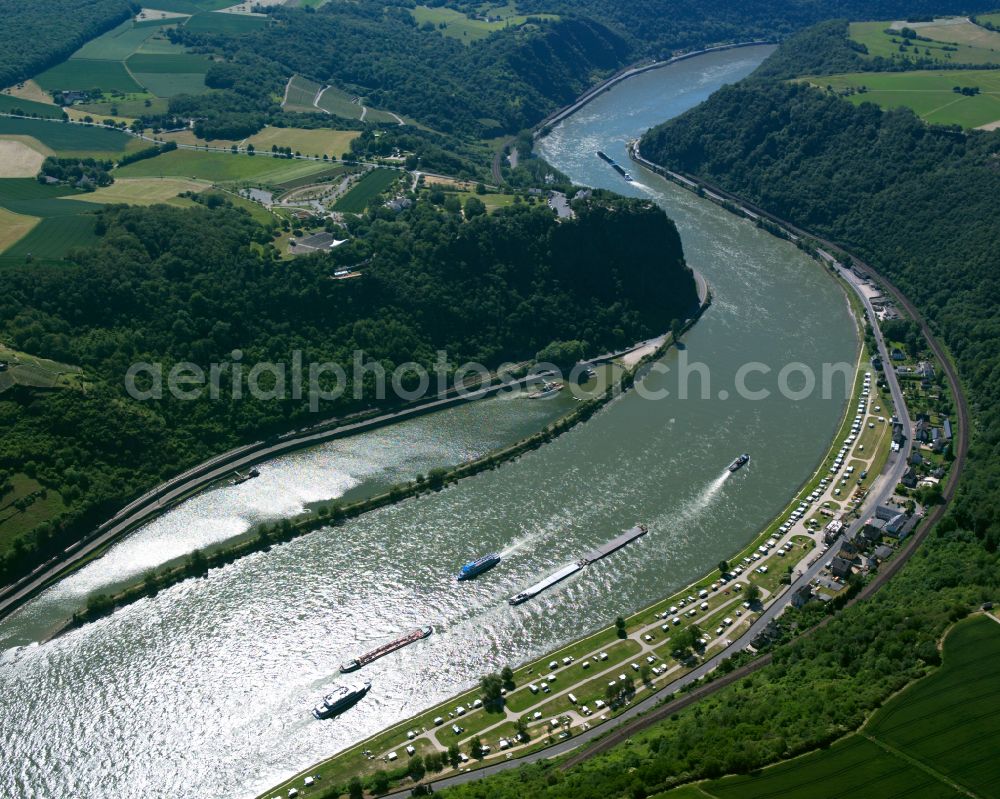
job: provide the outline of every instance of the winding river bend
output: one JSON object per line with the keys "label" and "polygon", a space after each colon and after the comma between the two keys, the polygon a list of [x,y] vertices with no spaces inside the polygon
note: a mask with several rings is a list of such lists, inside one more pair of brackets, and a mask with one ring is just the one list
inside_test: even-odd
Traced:
{"label": "winding river bend", "polygon": [[[22,647],[83,594],[194,547],[230,536],[254,518],[292,513],[310,499],[357,490],[492,448],[546,421],[534,403],[500,399],[412,425],[266,464],[258,481],[201,496],[131,537],[70,581],[44,594],[0,626],[0,741],[0,796],[88,799],[195,796],[251,797],[291,773],[472,684],[482,673],[537,655],[689,581],[744,544],[787,500],[825,452],[845,405],[843,386],[833,399],[787,400],[776,394],[761,402],[731,397],[738,366],[754,360],[773,366],[854,361],[858,344],[844,295],[831,279],[796,249],[680,189],[633,169],[638,183],[628,185],[593,154],[601,148],[625,164],[625,140],[702,100],[717,87],[748,74],[771,50],[762,46],[708,55],[636,77],[615,87],[558,127],[541,145],[544,156],[578,182],[654,199],[678,222],[688,260],[712,283],[716,303],[686,338],[685,356],[710,369],[710,400],[678,399],[675,374],[649,376],[647,387],[672,389],[671,397],[651,401],[632,391],[556,441],[503,468],[234,563],[40,646]],[[407,628],[435,624],[434,636],[368,666],[372,694],[334,723],[315,722],[308,709],[336,676],[339,663]],[[518,589],[641,520],[651,534],[524,605],[511,609],[505,600]],[[457,585],[451,577],[462,562],[492,549],[505,553],[501,565],[477,581]],[[727,479],[724,467],[741,451],[752,452],[752,464]],[[678,367],[676,351],[665,364]]]}

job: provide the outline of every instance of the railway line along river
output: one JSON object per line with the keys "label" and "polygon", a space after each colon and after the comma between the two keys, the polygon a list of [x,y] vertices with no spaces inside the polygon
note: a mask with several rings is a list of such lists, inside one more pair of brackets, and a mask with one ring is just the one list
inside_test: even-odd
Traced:
{"label": "railway line along river", "polygon": [[[516,437],[541,422],[527,400],[492,400],[414,423],[265,464],[257,481],[196,497],[110,551],[0,624],[0,737],[4,741],[0,796],[88,799],[195,796],[251,797],[294,772],[472,684],[484,673],[528,659],[667,594],[735,552],[781,509],[824,454],[845,410],[844,385],[833,397],[741,399],[733,389],[740,365],[756,360],[777,370],[791,361],[810,366],[856,360],[859,342],[845,296],[836,283],[800,251],[684,190],[642,173],[629,185],[594,154],[600,148],[624,165],[626,139],[698,102],[719,86],[748,74],[772,48],[757,47],[706,55],[624,81],[557,127],[540,145],[543,155],[578,182],[654,199],[678,222],[688,261],[712,283],[715,304],[664,362],[674,371],[646,376],[647,389],[672,388],[680,356],[706,364],[711,383],[710,399],[646,398],[634,391],[617,399],[586,423],[509,465],[214,570],[42,645],[32,645],[73,597],[196,546],[233,535],[251,518],[293,513],[308,501],[426,469],[431,462],[455,462]],[[369,696],[334,722],[315,721],[309,710],[337,678],[340,664],[406,630],[432,623],[436,633],[365,668],[373,686]],[[521,606],[509,606],[506,598],[641,521],[649,533]],[[500,565],[473,582],[454,582],[460,564],[494,549],[505,555]],[[744,450],[753,454],[749,465],[730,475],[727,464]]]}

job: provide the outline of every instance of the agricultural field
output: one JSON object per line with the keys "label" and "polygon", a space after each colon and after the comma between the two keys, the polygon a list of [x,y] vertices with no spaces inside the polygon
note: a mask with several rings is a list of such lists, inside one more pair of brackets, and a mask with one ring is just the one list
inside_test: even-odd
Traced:
{"label": "agricultural field", "polygon": [[18,178],[35,177],[49,151],[29,136],[5,139],[0,138],[0,178]]}
{"label": "agricultural field", "polygon": [[23,262],[29,258],[34,261],[57,261],[65,257],[69,250],[94,244],[99,240],[95,231],[96,217],[91,213],[87,214],[74,214],[44,218],[28,233],[0,255],[0,264],[7,262]]}
{"label": "agricultural field", "polygon": [[[831,87],[838,92],[854,91],[846,97],[853,103],[872,102],[886,108],[907,107],[927,122],[937,124],[956,124],[966,128],[974,128],[1000,120],[1000,70],[958,70],[950,71],[926,70],[906,72],[865,72],[805,79],[820,87]],[[979,94],[970,97],[953,91],[955,86],[979,88]]]}
{"label": "agricultural field", "polygon": [[0,117],[0,138],[30,136],[57,154],[86,153],[105,158],[141,147],[141,142],[119,131],[97,126],[5,117]]}
{"label": "agricultural field", "polygon": [[252,16],[243,14],[208,12],[210,13],[201,13],[191,17],[186,25],[188,29],[201,32],[235,34],[251,32],[257,30],[265,25],[269,19],[265,16]]}
{"label": "agricultural field", "polygon": [[926,24],[918,23],[915,28],[918,34],[938,41],[965,45],[994,52],[1000,54],[1000,33],[994,32],[963,18],[957,18],[952,20],[942,21],[938,24]]}
{"label": "agricultural field", "polygon": [[323,87],[319,84],[297,75],[292,77],[288,86],[283,106],[285,110],[295,112],[312,113],[317,110],[313,104],[316,95]]}
{"label": "agricultural field", "polygon": [[23,115],[61,119],[63,111],[57,106],[17,97],[6,94],[0,94],[0,113],[15,113]]}
{"label": "agricultural field", "polygon": [[[512,2],[502,6],[493,6],[486,4],[480,8],[480,15],[485,18],[472,18],[461,12],[444,7],[432,8],[420,4],[412,9],[411,14],[419,26],[428,22],[438,28],[443,35],[458,39],[467,44],[485,38],[494,32],[510,26],[518,26],[527,22],[528,16],[518,14],[516,7]],[[534,14],[530,16],[541,18],[558,19],[558,15],[546,14]],[[486,21],[485,17],[489,17],[490,21]]]}
{"label": "agricultural field", "polygon": [[15,213],[4,208],[0,207],[0,254],[5,250],[27,234],[40,220],[36,217]]}
{"label": "agricultural field", "polygon": [[204,94],[210,90],[205,84],[204,73],[135,73],[136,80],[141,82],[147,91],[158,98],[168,98],[178,94]]}
{"label": "agricultural field", "polygon": [[941,668],[898,694],[877,711],[863,729],[822,750],[743,776],[727,777],[659,795],[664,799],[685,799],[699,795],[721,799],[753,799],[780,796],[784,799],[837,799],[846,795],[881,796],[905,796],[909,799],[935,799],[970,795],[991,796],[1000,782],[1000,760],[995,755],[1000,742],[995,721],[1000,711],[1000,675],[994,667],[1000,655],[1000,623],[986,616],[978,616],[959,623],[946,638]]}
{"label": "agricultural field", "polygon": [[208,11],[212,11],[227,7],[232,4],[231,0],[155,0],[153,4],[156,10],[162,10],[182,14],[193,15]]}
{"label": "agricultural field", "polygon": [[[889,21],[853,22],[849,27],[849,35],[851,39],[866,46],[870,57],[880,56],[884,58],[897,60],[919,58],[930,59],[941,64],[981,64],[1000,63],[1000,48],[993,36],[1000,37],[999,33],[985,39],[981,34],[991,34],[987,30],[967,22],[961,24],[931,25],[916,23],[906,24],[918,34],[933,41],[907,40],[895,32],[886,32],[893,23]],[[900,45],[908,41],[905,49],[901,52]],[[937,39],[937,35],[948,36],[942,40]],[[985,42],[980,44],[965,43],[974,41]],[[927,30],[937,34],[932,37]]]}
{"label": "agricultural field", "polygon": [[133,205],[150,205],[158,203],[189,205],[191,201],[177,197],[183,192],[199,192],[209,187],[209,182],[169,177],[167,178],[119,178],[111,185],[85,194],[75,195],[73,199],[83,202],[102,204],[112,204],[123,203]]}
{"label": "agricultural field", "polygon": [[258,152],[270,151],[272,146],[287,147],[304,155],[327,155],[332,158],[339,158],[344,153],[349,151],[350,143],[359,135],[359,131],[342,131],[326,129],[315,129],[267,127],[248,138],[246,143],[252,143]]}
{"label": "agricultural field", "polygon": [[355,184],[348,192],[338,199],[333,208],[336,211],[351,213],[361,213],[367,208],[369,201],[388,189],[391,184],[400,177],[401,173],[395,170],[381,168],[377,168],[370,171]]}
{"label": "agricultural field", "polygon": [[[0,208],[7,214],[17,214],[22,218],[15,220],[21,229],[21,234],[15,238],[15,232],[6,232],[2,239],[3,249],[0,253],[0,262],[22,261],[30,254],[34,259],[57,260],[63,257],[70,248],[96,242],[94,231],[95,219],[93,215],[94,205],[78,201],[86,193],[63,186],[40,185],[34,178],[0,179]],[[34,219],[31,225],[24,219]]]}
{"label": "agricultural field", "polygon": [[34,78],[45,90],[54,91],[67,89],[84,90],[99,88],[105,92],[138,92],[143,89],[128,72],[122,61],[111,61],[72,59],[47,70]]}
{"label": "agricultural field", "polygon": [[172,176],[215,182],[239,182],[244,181],[262,184],[273,184],[323,171],[330,166],[322,162],[301,160],[276,159],[264,154],[254,156],[224,153],[176,150],[148,159],[130,164],[116,171],[116,176],[123,178]]}

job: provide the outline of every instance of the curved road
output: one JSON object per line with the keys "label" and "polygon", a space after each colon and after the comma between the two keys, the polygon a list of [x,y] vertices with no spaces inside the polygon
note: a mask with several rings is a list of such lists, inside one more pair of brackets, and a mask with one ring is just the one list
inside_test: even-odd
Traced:
{"label": "curved road", "polygon": [[[473,771],[462,773],[430,783],[435,790],[476,780],[513,768],[566,754],[592,742],[597,742],[564,761],[559,768],[566,769],[606,751],[640,731],[770,663],[771,655],[767,654],[674,700],[663,703],[664,697],[683,689],[713,672],[723,660],[744,650],[757,635],[787,608],[795,591],[811,582],[825,566],[826,553],[819,553],[813,562],[763,612],[741,637],[685,675],[630,707],[608,725],[596,727],[544,749]],[[944,492],[945,503],[935,508],[922,522],[896,556],[847,606],[869,598],[900,570],[944,513],[952,498],[967,455],[969,422],[967,405],[955,370],[941,346],[932,335],[923,317],[896,287],[867,265],[855,258],[918,323],[947,376],[958,410],[958,445],[949,480]],[[859,297],[870,321],[883,362],[889,366],[884,373],[896,411],[907,437],[899,452],[891,452],[882,472],[870,490],[855,522],[846,529],[845,538],[853,537],[861,528],[868,513],[891,497],[906,468],[912,444],[912,426],[899,384],[871,303],[850,271],[843,268],[829,252],[820,249],[820,257],[833,264]],[[713,186],[701,184],[729,200],[751,208],[797,234],[810,237],[832,250],[847,254],[837,245],[808,233]],[[690,187],[698,185],[698,181],[680,175],[670,174]],[[388,795],[392,797],[409,796],[412,788]]]}

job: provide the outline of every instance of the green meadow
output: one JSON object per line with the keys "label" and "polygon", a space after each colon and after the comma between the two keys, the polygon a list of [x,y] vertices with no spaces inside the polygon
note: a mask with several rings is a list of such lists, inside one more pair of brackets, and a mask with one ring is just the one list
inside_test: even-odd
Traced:
{"label": "green meadow", "polygon": [[18,113],[56,119],[62,118],[62,109],[56,106],[11,96],[12,95],[0,94],[0,113]]}
{"label": "green meadow", "polygon": [[[871,102],[886,108],[907,107],[927,122],[938,124],[956,124],[966,128],[973,128],[1000,120],[1000,70],[956,70],[950,71],[926,70],[906,72],[874,72],[854,73],[805,79],[817,86],[830,87],[839,92],[856,90],[846,98],[856,104]],[[952,91],[956,87],[977,87],[980,94],[968,96]]]}
{"label": "green meadow", "polygon": [[[1000,50],[983,42],[988,41],[970,31],[962,31],[959,27],[947,26],[934,26],[930,31],[932,35],[925,35],[923,27],[913,26],[918,36],[924,36],[932,41],[906,40],[897,33],[885,33],[892,21],[852,22],[849,28],[849,38],[867,47],[869,57],[880,56],[884,58],[896,60],[920,58],[928,58],[941,64],[979,64],[1000,63]],[[966,23],[969,27],[988,34],[986,30]],[[948,36],[946,41],[937,40],[936,36]],[[900,46],[905,43],[905,48],[901,51]]]}
{"label": "green meadow", "polygon": [[384,168],[377,168],[370,171],[353,186],[348,192],[338,199],[334,206],[334,210],[351,213],[360,213],[365,210],[370,200],[382,193],[401,175],[398,171]]}
{"label": "green meadow", "polygon": [[143,146],[137,140],[120,131],[99,126],[93,126],[76,123],[0,117],[0,135],[20,135],[31,136],[59,154],[66,153],[90,153],[98,157],[107,157]]}
{"label": "green meadow", "polygon": [[116,171],[116,177],[151,177],[166,176],[187,177],[215,182],[235,182],[246,181],[271,185],[327,170],[331,166],[320,161],[280,159],[261,154],[252,156],[247,155],[189,150],[176,150],[153,158],[129,164]]}
{"label": "green meadow", "polygon": [[[411,13],[416,22],[421,25],[429,23],[438,28],[442,34],[459,40],[467,44],[487,37],[494,32],[509,26],[519,26],[527,21],[528,15],[519,14],[516,7],[512,2],[502,6],[483,5],[480,9],[481,15],[490,17],[491,21],[471,17],[461,12],[445,7],[432,8],[424,5],[419,5],[412,9]],[[529,16],[541,18],[558,19],[558,15],[546,14],[534,14]]]}

